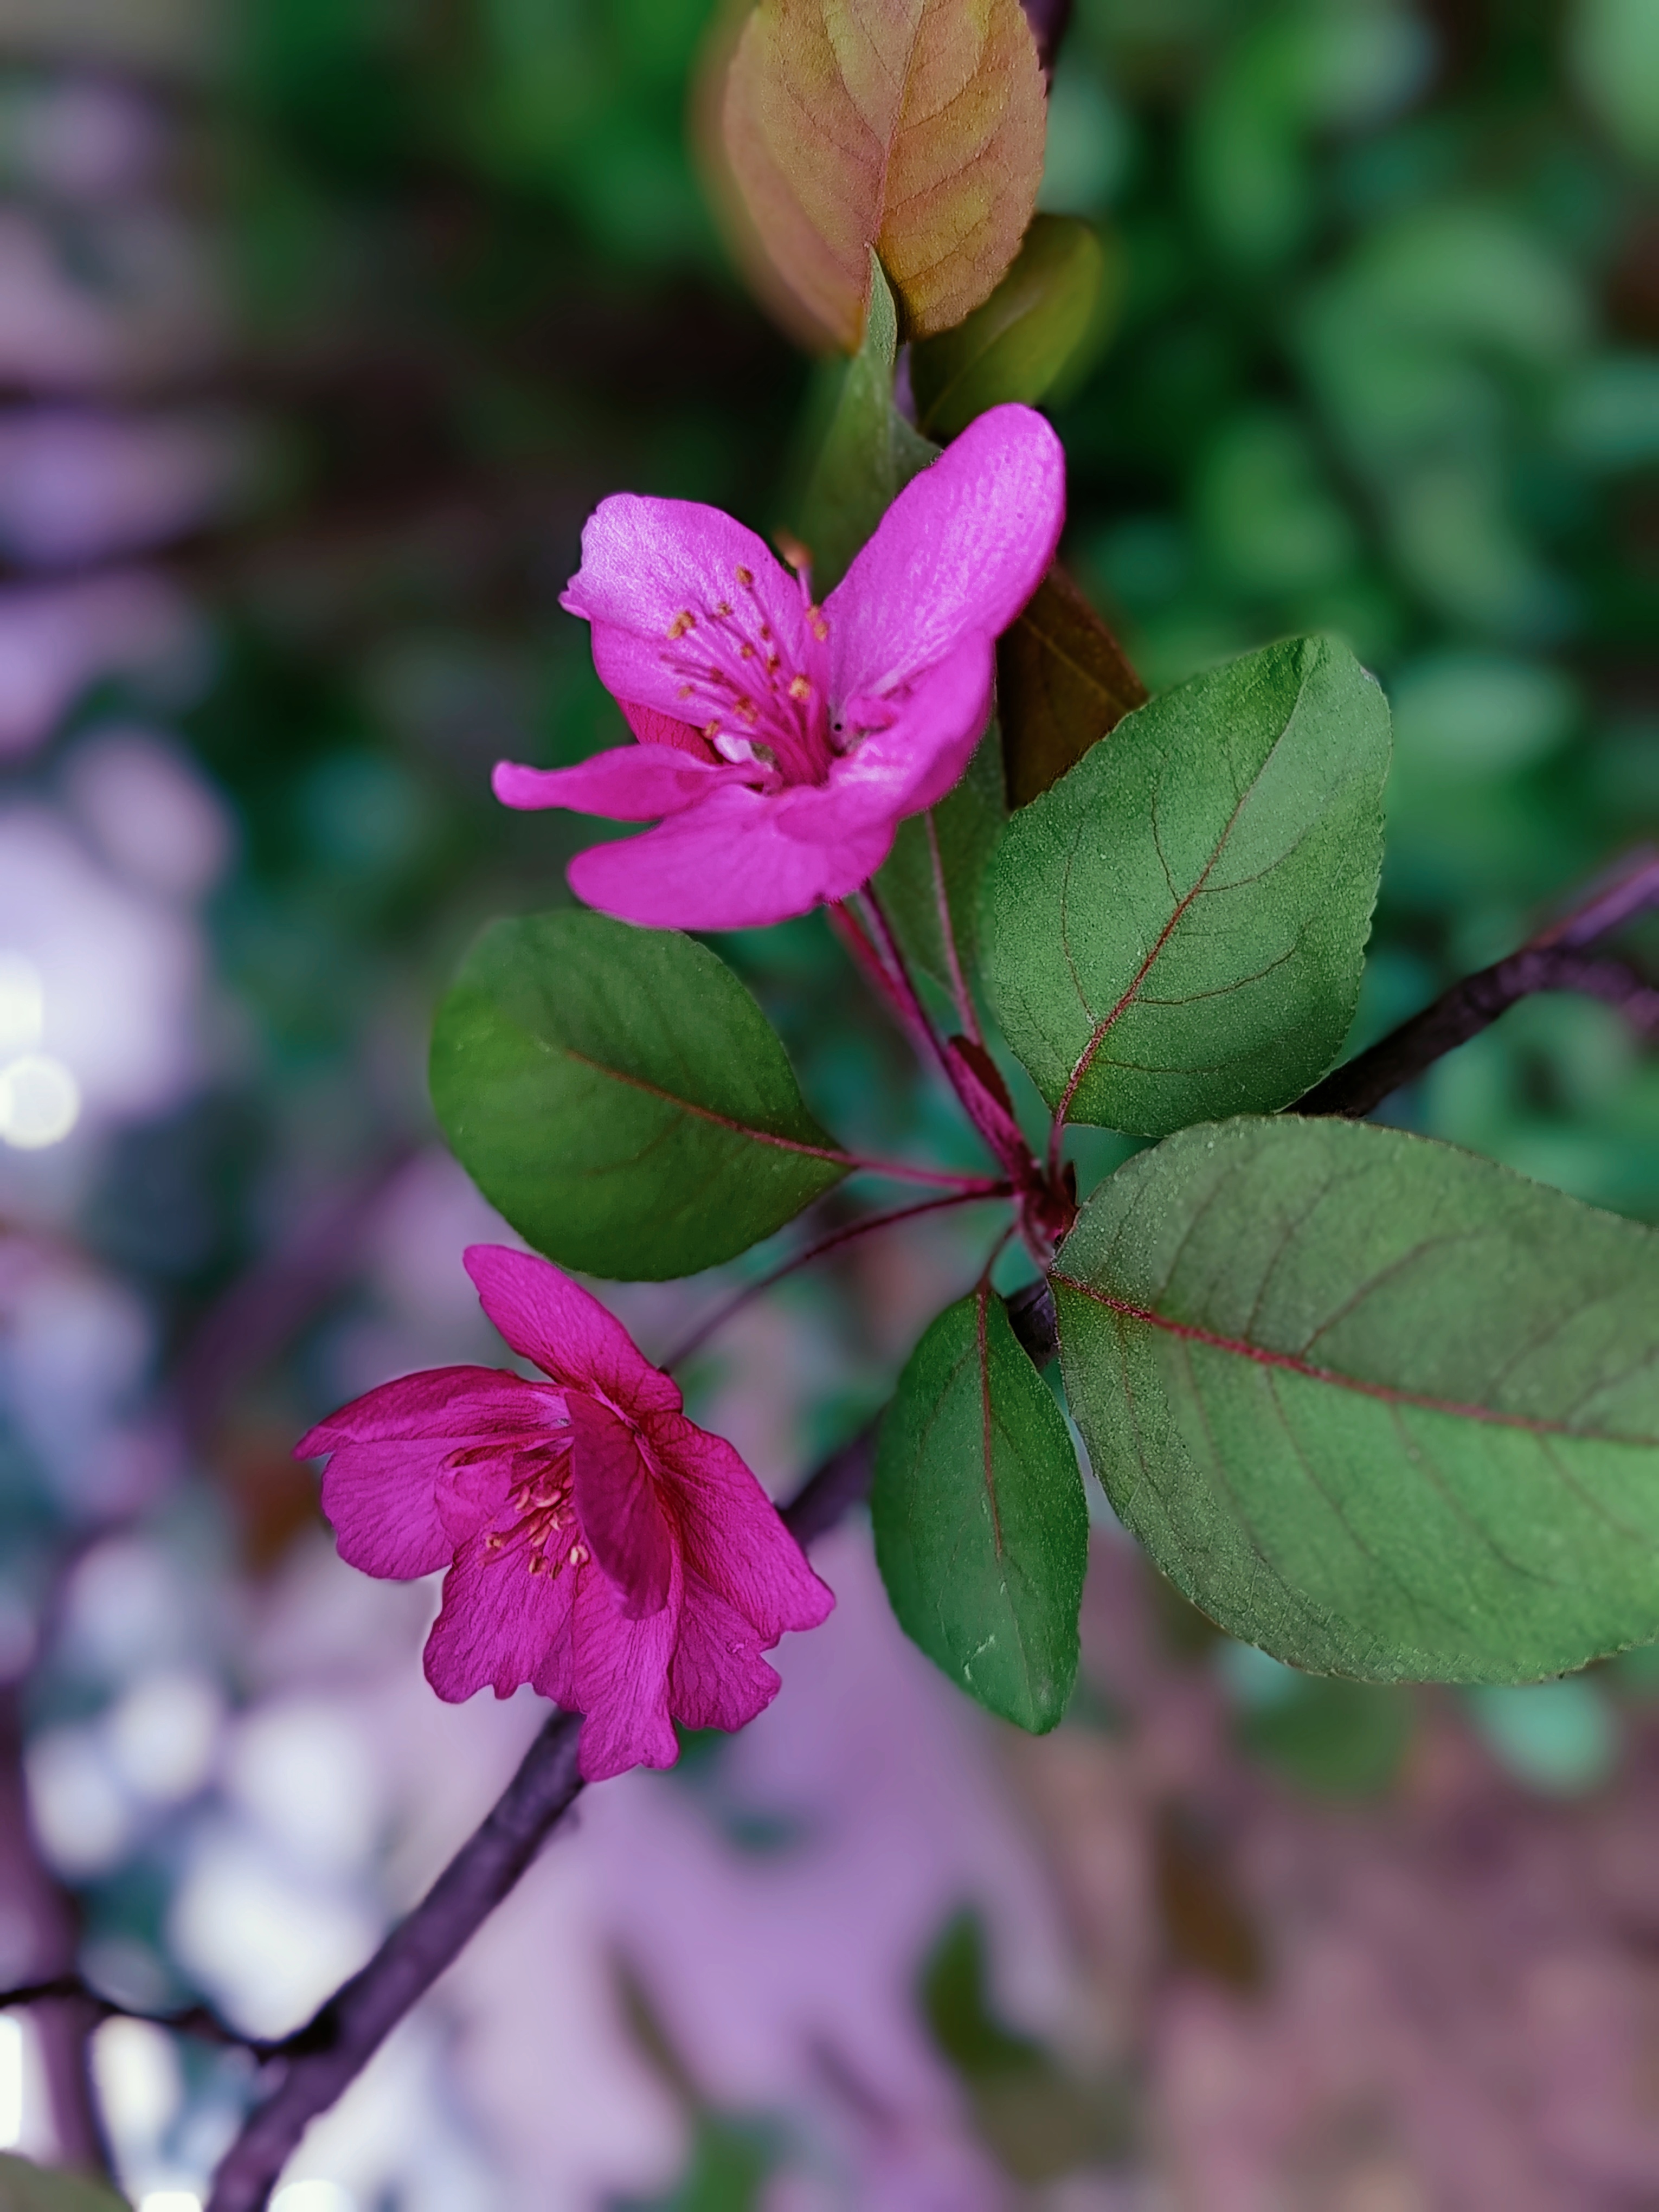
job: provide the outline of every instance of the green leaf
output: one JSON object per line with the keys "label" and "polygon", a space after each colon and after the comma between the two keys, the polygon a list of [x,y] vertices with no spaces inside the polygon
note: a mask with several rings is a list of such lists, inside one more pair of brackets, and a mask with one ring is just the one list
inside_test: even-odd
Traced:
{"label": "green leaf", "polygon": [[1032,219],[1018,256],[991,295],[954,328],[914,343],[909,362],[919,425],[926,434],[950,438],[991,406],[1011,400],[1033,404],[1049,390],[1090,332],[1100,301],[1106,264],[1100,240],[1089,225],[1073,216],[1040,214]]}
{"label": "green leaf", "polygon": [[814,589],[821,598],[839,581],[897,493],[938,455],[939,448],[920,435],[899,412],[893,399],[897,340],[897,321],[893,296],[876,255],[870,255],[870,307],[859,352],[847,363],[840,394],[805,496],[800,532],[811,556]]}
{"label": "green leaf", "polygon": [[1152,1136],[1207,1117],[1280,1108],[1310,1087],[1336,1059],[1354,1012],[1380,866],[1389,718],[1381,690],[1340,642],[1312,637],[1277,644],[1190,681],[1135,712],[1048,793],[1016,814],[987,877],[981,929],[987,985],[1008,1040],[1051,1106],[1067,1118]]}
{"label": "green leaf", "polygon": [[82,2174],[42,2168],[21,2158],[0,2154],[0,2212],[129,2212],[128,2201],[105,2183]]}
{"label": "green leaf", "polygon": [[1447,1146],[1374,1125],[1286,1118],[1192,1128],[1130,1161],[1094,1194],[1058,1256],[1054,1273],[1067,1397],[1115,1508],[1179,1589],[1231,1633],[1304,1668],[1370,1679],[1513,1682],[1547,1676],[1659,1634],[1659,1235]]}
{"label": "green leaf", "polygon": [[1036,1734],[1054,1728],[1064,1713],[1078,1663],[1078,1615],[1087,1553],[1088,1517],[1075,1451],[1052,1395],[1014,1336],[1002,1303],[984,1284],[937,1317],[913,1353],[880,1427],[872,1503],[878,1561],[897,1620],[920,1648],[983,1706]]}
{"label": "green leaf", "polygon": [[850,1163],[806,1111],[781,1044],[747,990],[710,950],[678,933],[643,930],[578,908],[495,922],[479,940],[438,1013],[429,1068],[433,1101],[453,1148],[483,1194],[534,1247],[567,1266],[611,1278],[659,1279],[693,1273],[731,1257],[779,1228],[847,1173]]}
{"label": "green leaf", "polygon": [[891,853],[874,882],[908,961],[925,970],[948,994],[955,989],[949,945],[965,979],[973,976],[977,964],[979,899],[983,877],[1006,824],[1001,748],[994,723],[975,753],[964,776],[942,802],[927,813],[900,823]]}
{"label": "green leaf", "polygon": [[1127,714],[1146,702],[1147,690],[1105,623],[1057,562],[1050,569],[1024,611],[997,643],[997,685],[1009,805],[1022,808],[1051,787]]}

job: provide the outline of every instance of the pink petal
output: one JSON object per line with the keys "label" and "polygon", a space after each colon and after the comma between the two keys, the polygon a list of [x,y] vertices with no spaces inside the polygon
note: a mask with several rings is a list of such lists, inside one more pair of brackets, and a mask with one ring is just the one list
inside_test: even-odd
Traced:
{"label": "pink petal", "polygon": [[686,750],[661,744],[618,745],[568,769],[543,770],[504,762],[496,764],[491,781],[495,796],[506,805],[525,810],[559,806],[621,821],[647,821],[676,814],[701,804],[712,792],[728,783],[754,782],[763,772],[753,767],[709,763],[689,757]]}
{"label": "pink petal", "polygon": [[773,1645],[785,1631],[811,1629],[827,1618],[835,1603],[834,1594],[814,1572],[751,1471],[727,1441],[701,1429],[679,1413],[653,1415],[641,1426],[648,1446],[669,1486],[669,1501],[684,1552],[687,1575],[697,1577],[746,1620],[764,1647]]}
{"label": "pink petal", "polygon": [[537,1676],[549,1650],[567,1643],[576,1572],[566,1566],[557,1575],[530,1571],[531,1552],[524,1543],[510,1543],[492,1552],[481,1534],[463,1545],[444,1581],[442,1607],[428,1639],[423,1660],[427,1679],[438,1697],[453,1703],[463,1701],[488,1685],[502,1698]]}
{"label": "pink petal", "polygon": [[496,1369],[460,1367],[423,1371],[388,1382],[358,1398],[317,1425],[294,1448],[297,1458],[331,1455],[321,1487],[322,1510],[335,1529],[341,1557],[364,1572],[386,1578],[411,1579],[431,1572],[449,1560],[455,1544],[439,1514],[439,1492],[446,1460],[453,1451],[520,1435],[549,1421],[546,1394],[522,1378]]}
{"label": "pink petal", "polygon": [[629,1413],[679,1408],[682,1395],[672,1382],[645,1359],[622,1324],[594,1297],[551,1263],[532,1254],[492,1244],[469,1247],[463,1257],[487,1316],[514,1352],[534,1362],[556,1381],[596,1391],[617,1407]]}
{"label": "pink petal", "polygon": [[[570,1703],[585,1716],[579,1749],[579,1769],[585,1781],[599,1781],[638,1765],[663,1768],[673,1765],[679,1753],[668,1705],[668,1672],[677,1639],[683,1599],[683,1580],[677,1559],[668,1601],[660,1610],[641,1620],[627,1619],[620,1595],[603,1575],[585,1567],[578,1577],[570,1632],[574,1662]],[[558,1663],[555,1657],[547,1679],[552,1680]]]}
{"label": "pink petal", "polygon": [[672,716],[627,701],[617,702],[634,737],[642,744],[665,745],[678,750],[711,764],[719,764],[720,757],[698,729]]}
{"label": "pink petal", "polygon": [[623,1611],[630,1620],[658,1613],[667,1601],[672,1568],[671,1537],[651,1474],[641,1455],[635,1433],[597,1400],[574,1391],[568,1398],[568,1413],[574,1437],[572,1458],[574,1503],[584,1536],[598,1564],[624,1597]]}
{"label": "pink petal", "polygon": [[[604,500],[583,529],[581,568],[568,586],[561,604],[592,623],[594,663],[602,680],[617,698],[678,720],[683,716],[681,663],[695,656],[696,627],[716,621],[720,606],[752,609],[751,629],[765,620],[790,667],[804,665],[804,607],[799,586],[756,534],[719,510],[702,504],[622,494]],[[740,568],[752,580],[746,587],[738,580]],[[680,627],[687,614],[694,618],[690,629]]]}
{"label": "pink petal", "polygon": [[754,1718],[775,1697],[781,1686],[779,1677],[760,1656],[761,1644],[749,1622],[696,1576],[687,1576],[680,1631],[669,1674],[669,1700],[674,1716],[684,1726],[736,1730]]}
{"label": "pink petal", "polygon": [[595,847],[576,855],[568,870],[571,887],[588,905],[645,927],[720,930],[764,926],[805,913],[818,903],[845,897],[869,879],[891,848],[891,823],[862,824],[851,834],[809,843],[787,831],[775,810],[796,799],[793,792],[770,797],[742,789],[722,789],[699,808],[635,837]]}
{"label": "pink petal", "polygon": [[785,834],[804,842],[839,845],[931,806],[945,796],[963,775],[989,720],[994,661],[991,639],[972,633],[960,640],[942,664],[923,674],[897,705],[897,716],[890,726],[865,735],[852,753],[835,763],[825,786],[798,786],[772,801]]}
{"label": "pink petal", "polygon": [[1012,404],[993,408],[976,419],[935,462],[902,489],[826,603],[834,698],[879,694],[939,662],[969,632],[997,636],[1022,610],[1054,556],[1065,514],[1064,457],[1059,441],[1044,419],[1030,408]]}

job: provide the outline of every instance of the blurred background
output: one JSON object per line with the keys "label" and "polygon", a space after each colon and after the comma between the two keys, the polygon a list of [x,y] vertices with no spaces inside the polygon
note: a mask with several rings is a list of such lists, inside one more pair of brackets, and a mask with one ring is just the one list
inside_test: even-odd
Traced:
{"label": "blurred background", "polygon": [[[593,826],[493,805],[492,761],[572,762],[623,733],[558,595],[595,499],[617,487],[713,500],[765,530],[783,515],[812,373],[741,292],[710,226],[686,143],[710,0],[0,0],[0,1987],[72,1966],[140,2010],[205,2000],[251,2034],[286,2032],[361,1961],[485,1811],[544,1711],[528,1697],[444,1708],[419,1673],[434,1589],[374,1583],[339,1565],[291,1439],[341,1399],[411,1367],[500,1357],[459,1261],[499,1225],[438,1142],[422,1072],[435,997],[484,918],[563,902],[562,862]],[[1648,1652],[1531,1691],[1390,1692],[1303,1680],[1218,1636],[1145,1572],[1096,1494],[1083,1682],[1062,1729],[1031,1742],[962,1701],[892,1626],[858,1518],[821,1547],[836,1615],[778,1654],[785,1692],[750,1731],[605,1787],[296,2156],[279,2212],[525,2212],[594,2207],[900,2212],[1635,2212],[1659,2203],[1659,1662]],[[1384,677],[1397,721],[1389,859],[1359,1042],[1498,954],[1659,818],[1659,11],[1627,0],[1079,0],[1053,85],[1044,205],[1098,222],[1114,270],[1111,331],[1054,412],[1071,457],[1070,563],[1156,687],[1287,630],[1330,627]],[[690,1404],[781,1492],[880,1406],[918,1329],[979,1267],[972,1225],[859,1246],[732,1324],[690,1375]],[[1659,1218],[1659,1066],[1606,1006],[1557,997],[1527,1002],[1389,1111],[1603,1206]],[[0,2148],[85,2158],[96,2103],[125,2190],[152,2212],[191,2212],[253,2087],[237,2053],[118,2018],[92,2037],[64,2008],[0,2015]],[[964,1142],[816,918],[723,944],[784,1030],[815,1109],[849,1140],[960,1153]],[[702,1284],[619,1287],[612,1303],[657,1353],[716,1295]]]}

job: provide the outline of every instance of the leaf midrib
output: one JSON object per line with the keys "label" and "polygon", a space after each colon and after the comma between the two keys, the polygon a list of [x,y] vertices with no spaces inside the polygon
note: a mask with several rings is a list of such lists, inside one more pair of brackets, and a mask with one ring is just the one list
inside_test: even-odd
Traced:
{"label": "leaf midrib", "polygon": [[1393,1406],[1406,1406],[1540,1436],[1559,1436],[1580,1442],[1602,1443],[1640,1449],[1650,1449],[1659,1438],[1577,1430],[1561,1421],[1503,1412],[1498,1409],[1413,1391],[1346,1374],[1298,1357],[1226,1335],[1198,1324],[1180,1322],[1130,1300],[1120,1298],[1055,1269],[1050,1274],[1052,1283],[1074,1291],[1121,1318],[1139,1322],[1187,1343],[1199,1344],[1264,1367],[1345,1390]]}
{"label": "leaf midrib", "polygon": [[850,1167],[853,1157],[836,1148],[811,1145],[760,1129],[672,1092],[646,1079],[592,1058],[569,1045],[556,1048],[565,1056],[606,1079],[629,1085],[672,1107],[757,1144]]}

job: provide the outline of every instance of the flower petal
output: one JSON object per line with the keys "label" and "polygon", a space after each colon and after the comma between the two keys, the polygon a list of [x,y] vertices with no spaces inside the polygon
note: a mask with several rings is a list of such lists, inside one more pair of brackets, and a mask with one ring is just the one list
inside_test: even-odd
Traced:
{"label": "flower petal", "polygon": [[1054,558],[1065,513],[1064,456],[1058,439],[1041,414],[1011,403],[988,410],[901,492],[826,603],[834,698],[881,694],[940,661],[968,632],[998,635],[1020,612]]}
{"label": "flower petal", "polygon": [[533,1554],[523,1541],[491,1551],[482,1534],[463,1544],[444,1582],[442,1607],[425,1644],[424,1673],[434,1692],[447,1702],[459,1703],[489,1685],[501,1698],[538,1675],[550,1650],[568,1646],[576,1573],[567,1566],[556,1574],[529,1571]]}
{"label": "flower petal", "polygon": [[653,1414],[641,1427],[647,1443],[668,1489],[668,1499],[683,1548],[687,1575],[699,1577],[748,1620],[764,1647],[773,1645],[786,1630],[807,1630],[820,1624],[835,1607],[834,1593],[816,1575],[752,1472],[728,1442],[696,1426],[681,1413]]}
{"label": "flower petal", "polygon": [[696,661],[696,627],[716,622],[722,605],[742,619],[746,606],[750,630],[765,623],[788,666],[805,665],[805,610],[799,588],[758,536],[720,510],[702,504],[622,494],[604,499],[583,528],[581,567],[562,598],[563,606],[592,623],[594,661],[601,679],[617,698],[682,720],[685,663]]}
{"label": "flower petal", "polygon": [[669,1700],[673,1717],[686,1727],[738,1729],[754,1718],[775,1696],[781,1685],[776,1673],[760,1657],[761,1644],[750,1623],[697,1577],[687,1575],[678,1642],[669,1673]]}
{"label": "flower petal", "polygon": [[549,1421],[543,1392],[523,1378],[501,1370],[459,1366],[410,1375],[380,1386],[344,1407],[313,1429],[294,1449],[296,1458],[331,1455],[321,1486],[321,1509],[335,1530],[341,1557],[364,1572],[384,1578],[412,1579],[431,1572],[451,1559],[455,1541],[440,1517],[438,1496],[445,1461],[453,1451],[515,1437]]}
{"label": "flower petal", "polygon": [[467,1248],[463,1258],[487,1316],[512,1349],[560,1382],[594,1390],[623,1412],[639,1413],[659,1409],[678,1410],[682,1401],[678,1388],[643,1357],[622,1324],[596,1298],[540,1256],[504,1247],[482,1244]]}
{"label": "flower petal", "polygon": [[708,763],[689,757],[686,750],[664,744],[636,744],[615,746],[570,768],[544,770],[505,762],[497,764],[490,779],[495,797],[503,804],[523,811],[557,806],[621,821],[647,821],[676,814],[701,804],[714,790],[731,782],[754,782],[763,772],[753,767]]}
{"label": "flower petal", "polygon": [[729,787],[715,793],[702,806],[635,837],[595,847],[576,855],[568,870],[571,888],[590,906],[645,927],[720,930],[764,926],[804,914],[818,903],[843,898],[865,883],[884,860],[891,842],[891,823],[861,825],[851,834],[809,842],[787,830],[775,810],[795,794],[767,795]]}
{"label": "flower petal", "polygon": [[690,754],[694,758],[717,764],[720,757],[697,729],[680,720],[629,701],[618,701],[619,708],[635,739],[641,744],[664,745]]}
{"label": "flower petal", "polygon": [[659,1611],[667,1601],[672,1565],[670,1533],[650,1472],[641,1456],[635,1433],[603,1404],[585,1394],[572,1392],[567,1403],[574,1439],[572,1454],[573,1499],[584,1537],[598,1564],[622,1594],[629,1619],[640,1619]]}
{"label": "flower petal", "polygon": [[989,720],[994,661],[992,640],[976,632],[962,638],[944,661],[916,681],[890,726],[872,732],[832,768],[827,785],[796,787],[772,802],[785,835],[805,842],[841,844],[930,807],[947,794],[964,772]]}
{"label": "flower petal", "polygon": [[[579,1770],[585,1782],[602,1780],[638,1765],[665,1768],[674,1764],[679,1751],[668,1710],[668,1672],[678,1637],[683,1596],[683,1577],[677,1559],[667,1604],[640,1620],[627,1618],[620,1595],[602,1574],[585,1567],[578,1576],[569,1632],[573,1659],[570,1703],[585,1716],[579,1749]],[[552,1680],[559,1662],[553,1658],[546,1679]]]}

